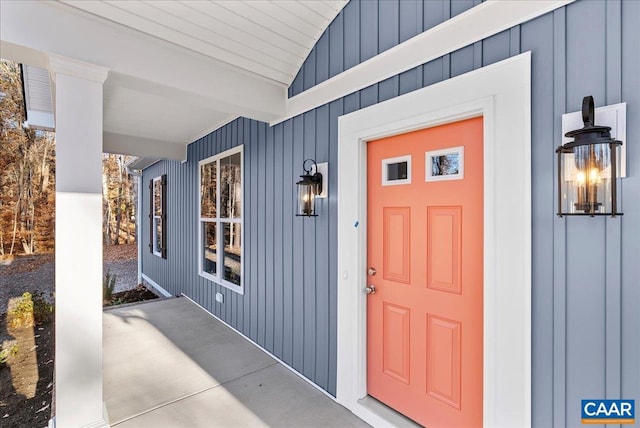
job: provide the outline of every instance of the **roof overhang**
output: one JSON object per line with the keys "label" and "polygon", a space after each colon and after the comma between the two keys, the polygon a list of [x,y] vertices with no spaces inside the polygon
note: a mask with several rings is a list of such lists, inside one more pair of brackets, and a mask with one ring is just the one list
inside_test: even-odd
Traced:
{"label": "roof overhang", "polygon": [[[104,86],[104,151],[142,157],[149,156],[152,162],[159,158],[185,160],[187,145],[237,117],[242,116],[275,124],[409,69],[474,42],[568,4],[575,0],[541,0],[534,2],[487,1],[352,68],[290,99],[286,95],[287,82],[232,64],[177,43],[175,37],[122,24],[124,18],[114,18],[113,11],[93,14],[59,2],[26,2],[0,1],[0,49],[3,58],[47,69],[50,55],[58,55],[105,67],[110,71]],[[233,6],[253,15],[264,13],[267,2],[234,2]],[[312,4],[323,3],[330,9],[326,16],[335,16],[346,2],[339,0],[323,0]],[[106,3],[100,7],[120,7],[114,2],[94,1],[92,5]],[[182,7],[178,2],[167,0],[176,7]],[[141,13],[136,19],[145,19]],[[55,107],[55,87],[53,97]]]}
{"label": "roof overhang", "polygon": [[[183,160],[186,152],[186,145],[216,129],[239,115],[267,122],[282,116],[286,110],[287,89],[285,85],[196,52],[57,2],[33,2],[1,1],[0,6],[0,50],[3,58],[24,64],[35,74],[27,73],[29,84],[24,88],[28,98],[35,93],[36,84],[39,91],[46,79],[44,70],[48,70],[50,55],[69,58],[107,68],[109,73],[104,85],[104,148],[105,152],[155,156]],[[55,84],[50,99],[52,108],[47,114],[55,113]],[[41,121],[44,128],[51,128],[50,116]],[[38,115],[41,110],[33,109],[29,122]]]}

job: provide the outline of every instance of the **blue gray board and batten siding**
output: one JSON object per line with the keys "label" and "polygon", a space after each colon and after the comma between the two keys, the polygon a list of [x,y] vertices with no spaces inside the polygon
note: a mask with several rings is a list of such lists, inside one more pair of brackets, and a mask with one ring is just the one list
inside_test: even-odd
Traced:
{"label": "blue gray board and batten siding", "polygon": [[[168,260],[163,260],[143,250],[143,272],[174,295],[184,293],[333,395],[336,389],[337,185],[337,136],[339,116],[527,51],[532,51],[532,217],[533,221],[532,276],[532,422],[534,426],[580,426],[580,400],[584,398],[640,398],[640,151],[640,1],[579,1],[279,124],[272,127],[242,117],[188,146],[188,163],[164,161],[144,170],[145,181],[164,173],[168,174]],[[560,218],[555,217],[554,149],[561,141],[561,114],[579,110],[584,95],[593,95],[597,105],[627,102],[627,177],[622,183],[623,218]],[[479,3],[472,1],[351,1],[331,24],[310,54],[290,88],[291,97]],[[244,296],[198,277],[198,160],[244,143],[245,168],[244,221]],[[295,182],[302,171],[302,160],[310,157],[329,162],[329,198],[319,203],[319,218],[294,218]],[[224,304],[215,302],[215,291],[224,294]],[[142,239],[148,236],[148,223],[143,221]]]}

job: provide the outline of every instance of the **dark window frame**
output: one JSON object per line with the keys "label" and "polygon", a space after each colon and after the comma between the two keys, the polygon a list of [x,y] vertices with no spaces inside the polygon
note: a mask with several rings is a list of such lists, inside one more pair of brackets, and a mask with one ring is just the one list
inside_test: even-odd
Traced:
{"label": "dark window frame", "polygon": [[[167,182],[167,174],[162,175],[149,180],[149,249],[151,253],[164,259],[167,259],[167,229],[166,222]],[[160,216],[156,215],[155,191],[154,186],[155,183],[159,183],[160,187]],[[156,218],[160,218],[160,247],[158,252],[154,245],[157,241],[156,235],[158,231],[156,224]]]}

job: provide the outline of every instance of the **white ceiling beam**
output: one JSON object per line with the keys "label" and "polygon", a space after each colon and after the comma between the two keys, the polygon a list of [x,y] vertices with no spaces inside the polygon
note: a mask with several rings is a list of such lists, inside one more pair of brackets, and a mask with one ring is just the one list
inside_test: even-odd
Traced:
{"label": "white ceiling beam", "polygon": [[[39,68],[48,69],[48,56],[43,52],[34,49],[8,42],[3,38],[4,34],[2,27],[0,27],[0,58],[17,63],[26,64]],[[2,14],[3,10],[2,6],[4,2],[0,1],[0,15]],[[0,17],[0,25],[2,24],[1,15]]]}
{"label": "white ceiling beam", "polygon": [[186,144],[179,142],[173,142],[163,141],[108,132],[103,132],[103,152],[106,153],[120,154],[143,157],[152,155],[159,159],[168,159],[181,161],[186,160]]}
{"label": "white ceiling beam", "polygon": [[[232,107],[234,113],[259,120],[270,122],[285,113],[286,90],[285,86],[197,53],[80,11],[75,8],[56,2],[34,2],[0,1],[0,38],[3,42],[3,58],[5,45],[12,50],[13,57],[27,56],[27,52],[46,52],[104,66],[117,73],[143,80],[152,80],[156,84],[210,99],[212,109],[218,104]],[[29,47],[23,53],[14,50],[21,46]],[[39,62],[31,65],[43,65]]]}

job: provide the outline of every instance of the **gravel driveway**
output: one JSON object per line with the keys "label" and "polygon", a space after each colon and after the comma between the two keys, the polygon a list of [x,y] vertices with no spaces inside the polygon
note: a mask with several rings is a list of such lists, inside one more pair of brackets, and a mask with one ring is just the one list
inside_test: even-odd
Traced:
{"label": "gravel driveway", "polygon": [[[21,296],[25,292],[41,292],[49,301],[53,302],[55,271],[55,264],[53,255],[36,255],[16,258],[10,265],[0,265],[0,313],[6,313],[9,298]],[[137,287],[137,259],[128,260],[104,261],[103,272],[109,271],[117,276],[114,292],[123,291]]]}

